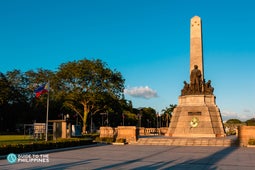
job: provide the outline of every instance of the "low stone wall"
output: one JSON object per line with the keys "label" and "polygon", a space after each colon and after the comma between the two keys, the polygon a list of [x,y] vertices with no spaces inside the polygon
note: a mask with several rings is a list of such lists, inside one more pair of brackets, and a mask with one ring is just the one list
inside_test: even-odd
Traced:
{"label": "low stone wall", "polygon": [[138,137],[139,129],[135,126],[118,126],[117,139],[126,139],[126,142],[129,143],[133,143],[137,141]]}
{"label": "low stone wall", "polygon": [[153,128],[144,128],[144,132],[145,130],[144,135],[154,135],[158,134],[159,129]]}
{"label": "low stone wall", "polygon": [[238,129],[238,137],[240,145],[241,146],[247,146],[248,144],[249,139],[255,139],[255,126],[239,126]]}
{"label": "low stone wall", "polygon": [[139,135],[144,136],[145,134],[145,129],[146,128],[142,127],[137,128],[139,129]]}
{"label": "low stone wall", "polygon": [[136,142],[138,138],[139,130],[137,127],[133,126],[118,126],[117,128],[109,127],[100,127],[100,138],[105,138],[103,137],[109,138],[113,138],[118,140],[119,139],[124,139],[129,143]]}
{"label": "low stone wall", "polygon": [[111,127],[100,127],[100,138],[115,138],[116,136],[117,131],[116,130],[118,129]]}
{"label": "low stone wall", "polygon": [[109,127],[100,127],[100,138],[105,138],[103,137],[109,138],[120,139],[124,139],[129,143],[133,143],[137,141],[138,139],[138,135],[142,136],[153,135],[163,135],[167,132],[168,128],[169,127],[153,128],[147,128],[141,127],[139,128],[135,126],[118,126],[117,128]]}
{"label": "low stone wall", "polygon": [[[158,128],[141,128],[139,135],[141,136],[152,135],[165,135],[167,133],[168,127],[162,127]],[[143,133],[140,132],[143,131]]]}

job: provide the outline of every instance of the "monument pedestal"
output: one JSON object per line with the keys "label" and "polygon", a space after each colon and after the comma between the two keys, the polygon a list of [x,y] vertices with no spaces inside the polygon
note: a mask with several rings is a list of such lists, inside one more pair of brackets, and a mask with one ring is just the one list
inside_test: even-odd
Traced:
{"label": "monument pedestal", "polygon": [[170,124],[168,131],[166,135],[174,137],[224,137],[225,133],[219,108],[217,106],[215,103],[215,95],[186,95],[184,96],[180,96],[179,99],[178,106],[174,109]]}

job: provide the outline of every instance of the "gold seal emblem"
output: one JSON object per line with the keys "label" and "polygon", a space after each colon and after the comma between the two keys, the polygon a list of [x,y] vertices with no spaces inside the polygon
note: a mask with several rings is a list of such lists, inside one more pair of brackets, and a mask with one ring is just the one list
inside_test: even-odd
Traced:
{"label": "gold seal emblem", "polygon": [[190,126],[194,128],[197,127],[199,122],[198,118],[194,117],[191,119]]}

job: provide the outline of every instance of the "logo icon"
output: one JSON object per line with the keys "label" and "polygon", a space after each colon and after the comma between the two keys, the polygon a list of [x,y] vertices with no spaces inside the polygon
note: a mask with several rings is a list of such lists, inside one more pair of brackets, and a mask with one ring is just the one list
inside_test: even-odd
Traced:
{"label": "logo icon", "polygon": [[10,153],[9,155],[8,153],[7,160],[10,164],[11,162],[11,164],[16,163],[17,159],[17,157],[14,153]]}

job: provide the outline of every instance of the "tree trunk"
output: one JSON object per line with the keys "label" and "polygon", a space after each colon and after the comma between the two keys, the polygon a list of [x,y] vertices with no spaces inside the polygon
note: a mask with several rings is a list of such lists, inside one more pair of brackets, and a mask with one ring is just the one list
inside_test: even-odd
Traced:
{"label": "tree trunk", "polygon": [[86,134],[86,123],[83,121],[82,134]]}
{"label": "tree trunk", "polygon": [[87,106],[88,105],[84,105],[84,110],[83,123],[82,134],[86,134],[86,128],[87,118],[89,111],[89,110]]}

